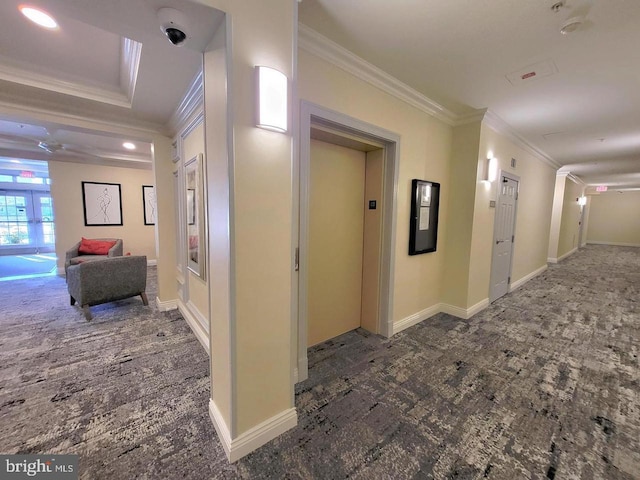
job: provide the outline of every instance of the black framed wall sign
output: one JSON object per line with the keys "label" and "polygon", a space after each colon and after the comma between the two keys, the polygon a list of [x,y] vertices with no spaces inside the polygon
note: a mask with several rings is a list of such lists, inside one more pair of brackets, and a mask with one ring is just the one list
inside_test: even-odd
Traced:
{"label": "black framed wall sign", "polygon": [[411,191],[412,197],[410,222],[409,255],[414,255],[432,252],[436,251],[437,245],[437,236],[439,205],[440,184],[435,182],[430,182],[425,180],[413,179]]}

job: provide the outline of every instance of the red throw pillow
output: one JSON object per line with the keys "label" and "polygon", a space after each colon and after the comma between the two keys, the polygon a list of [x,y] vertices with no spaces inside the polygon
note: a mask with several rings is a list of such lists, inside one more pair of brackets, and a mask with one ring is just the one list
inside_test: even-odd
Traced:
{"label": "red throw pillow", "polygon": [[107,255],[110,249],[115,245],[116,241],[95,240],[89,239],[82,237],[80,245],[78,251],[80,254],[99,255]]}

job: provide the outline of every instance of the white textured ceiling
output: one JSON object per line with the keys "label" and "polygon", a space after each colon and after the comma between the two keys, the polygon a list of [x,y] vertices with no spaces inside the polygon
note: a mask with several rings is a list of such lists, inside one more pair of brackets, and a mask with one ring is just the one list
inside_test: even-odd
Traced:
{"label": "white textured ceiling", "polygon": [[[65,113],[166,132],[168,122],[202,67],[202,53],[223,19],[223,14],[217,10],[187,0],[34,0],[29,4],[45,10],[56,18],[61,28],[53,31],[42,29],[29,22],[18,10],[21,0],[1,0],[0,5],[0,102],[17,103],[31,107],[57,110]],[[83,151],[88,161],[95,162],[102,158],[107,162],[125,164],[128,158],[132,166],[149,165],[150,153],[148,144],[131,153],[122,148],[123,138],[117,138],[94,131],[72,131],[64,125],[42,125],[24,118],[17,119],[0,116],[0,156],[12,159],[21,155],[25,158],[79,161]],[[183,47],[172,46],[161,31],[156,11],[162,7],[174,7],[187,16],[187,39]],[[128,69],[123,66],[123,38],[141,43],[141,51],[135,79],[133,92],[129,91]],[[38,147],[36,140],[53,142],[64,146],[51,155]]]}
{"label": "white textured ceiling", "polygon": [[[557,2],[546,0],[407,0],[392,3],[375,0],[304,0],[300,5],[299,21],[459,115],[487,107],[509,124],[521,137],[588,183],[615,184],[619,186],[640,186],[640,63],[636,60],[640,39],[640,0],[569,0],[556,12],[550,7]],[[513,85],[506,76],[516,72],[520,73],[541,62],[547,62],[555,72],[547,77],[538,76]],[[562,35],[559,30],[564,21],[575,15],[584,15],[586,22],[572,34]]]}

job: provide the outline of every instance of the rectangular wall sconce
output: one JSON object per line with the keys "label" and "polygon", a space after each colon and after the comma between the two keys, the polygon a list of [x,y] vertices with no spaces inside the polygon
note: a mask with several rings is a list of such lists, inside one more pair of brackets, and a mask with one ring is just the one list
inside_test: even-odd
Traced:
{"label": "rectangular wall sconce", "polygon": [[587,197],[583,195],[577,199],[578,201],[578,205],[581,206],[585,206],[587,202]]}
{"label": "rectangular wall sconce", "polygon": [[487,172],[485,180],[489,182],[493,182],[497,179],[498,169],[498,161],[496,157],[490,156],[487,160]]}
{"label": "rectangular wall sconce", "polygon": [[288,80],[285,74],[270,67],[256,66],[257,98],[257,119],[256,126],[265,129],[281,132],[287,132],[288,112]]}

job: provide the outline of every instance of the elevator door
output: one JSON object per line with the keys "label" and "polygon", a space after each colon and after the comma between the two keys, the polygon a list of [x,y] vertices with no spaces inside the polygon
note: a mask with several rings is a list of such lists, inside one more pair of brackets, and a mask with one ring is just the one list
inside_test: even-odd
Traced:
{"label": "elevator door", "polygon": [[366,153],[315,140],[311,140],[310,178],[309,227],[308,320],[308,347],[359,327],[361,322],[363,237]]}

